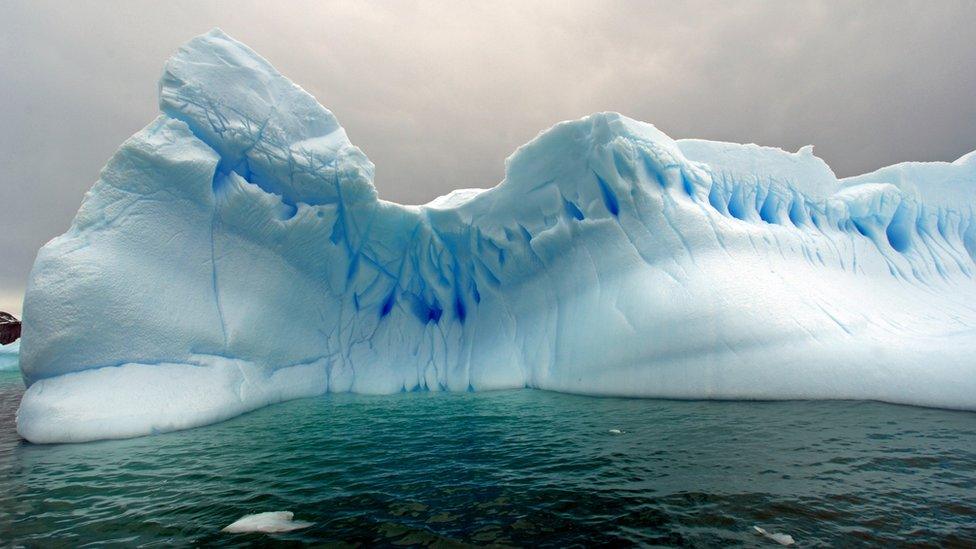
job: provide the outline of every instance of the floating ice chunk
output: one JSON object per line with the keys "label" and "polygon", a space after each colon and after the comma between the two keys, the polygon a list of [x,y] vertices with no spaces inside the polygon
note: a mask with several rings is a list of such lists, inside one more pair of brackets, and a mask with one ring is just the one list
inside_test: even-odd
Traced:
{"label": "floating ice chunk", "polygon": [[782,545],[787,546],[792,545],[796,542],[793,537],[789,535],[780,533],[771,533],[758,526],[754,526],[755,531],[765,537]]}
{"label": "floating ice chunk", "polygon": [[222,529],[223,532],[232,533],[248,533],[252,532],[271,533],[287,532],[310,527],[314,523],[293,520],[294,513],[287,511],[273,511],[246,515]]}

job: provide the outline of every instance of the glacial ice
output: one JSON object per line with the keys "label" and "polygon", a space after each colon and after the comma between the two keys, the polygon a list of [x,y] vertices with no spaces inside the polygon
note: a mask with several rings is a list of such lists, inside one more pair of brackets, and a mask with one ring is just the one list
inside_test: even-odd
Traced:
{"label": "glacial ice", "polygon": [[795,544],[795,541],[793,537],[787,534],[777,533],[771,533],[764,529],[758,526],[753,526],[756,533],[773,541],[781,545],[787,546]]}
{"label": "glacial ice", "polygon": [[28,387],[17,415],[18,432],[33,443],[128,437],[204,425],[279,401],[329,392],[389,393],[423,390],[460,391],[528,387],[595,395],[729,399],[862,399],[976,410],[975,152],[954,162],[906,163],[840,181],[808,146],[795,153],[753,145],[671,139],[653,126],[610,112],[554,125],[507,158],[505,179],[492,189],[462,189],[422,206],[403,206],[377,198],[371,162],[349,139],[333,114],[246,47],[216,29],[187,43],[167,63],[159,86],[160,116],[122,145],[88,193],[70,229],[39,250],[25,297],[20,367]]}
{"label": "glacial ice", "polygon": [[20,340],[6,345],[0,345],[0,371],[9,370],[15,370],[18,368],[20,344]]}
{"label": "glacial ice", "polygon": [[222,529],[222,532],[231,533],[282,533],[310,527],[314,523],[293,520],[294,514],[288,511],[275,511],[246,515]]}

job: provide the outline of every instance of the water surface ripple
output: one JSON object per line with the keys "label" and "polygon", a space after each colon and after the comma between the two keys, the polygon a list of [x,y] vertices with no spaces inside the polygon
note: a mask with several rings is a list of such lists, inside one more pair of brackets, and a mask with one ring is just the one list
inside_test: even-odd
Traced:
{"label": "water surface ripple", "polygon": [[[332,395],[275,405],[215,426],[139,439],[71,445],[34,446],[17,438],[12,421],[23,386],[15,372],[0,372],[0,542],[13,545],[108,543],[151,546],[311,542],[340,545],[519,545],[523,546],[624,545],[771,545],[752,530],[753,525],[792,535],[800,546],[900,545],[971,546],[976,543],[976,414],[862,402],[713,402],[594,398],[527,390],[452,394],[411,393],[389,396]],[[284,534],[224,534],[219,530],[244,514],[287,509],[314,527]]]}

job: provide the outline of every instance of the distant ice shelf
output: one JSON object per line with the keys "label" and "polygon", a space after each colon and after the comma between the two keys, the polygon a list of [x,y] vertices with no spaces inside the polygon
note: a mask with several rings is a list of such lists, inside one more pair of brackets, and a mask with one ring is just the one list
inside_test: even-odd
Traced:
{"label": "distant ice shelf", "polygon": [[135,436],[205,425],[282,400],[333,392],[461,391],[529,387],[594,395],[728,399],[863,399],[976,410],[976,223],[974,219],[975,152],[950,163],[906,163],[840,181],[808,146],[795,153],[765,147],[695,140],[674,141],[651,125],[608,112],[557,124],[507,158],[505,179],[492,189],[461,189],[423,206],[404,206],[378,199],[371,164],[330,112],[245,46],[216,29],[187,43],[167,62],[160,84],[160,116],[122,145],[91,189],[68,232],[45,245],[36,258],[25,299],[20,367],[28,386],[16,418],[20,435],[33,442],[64,442]]}

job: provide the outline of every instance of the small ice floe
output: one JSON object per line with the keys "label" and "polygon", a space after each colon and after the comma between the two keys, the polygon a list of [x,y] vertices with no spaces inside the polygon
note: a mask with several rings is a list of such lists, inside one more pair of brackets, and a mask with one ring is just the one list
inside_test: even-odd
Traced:
{"label": "small ice floe", "polygon": [[780,533],[771,533],[764,529],[758,526],[754,526],[755,531],[761,535],[778,543],[785,546],[793,545],[795,541],[793,537],[789,535]]}
{"label": "small ice floe", "polygon": [[294,514],[289,511],[273,511],[246,515],[224,528],[221,532],[234,533],[246,533],[250,532],[273,533],[286,532],[306,528],[314,524],[310,522],[293,520]]}
{"label": "small ice floe", "polygon": [[625,432],[619,429],[610,429],[609,432],[611,434],[619,435],[624,433]]}

